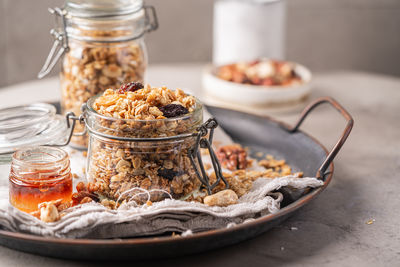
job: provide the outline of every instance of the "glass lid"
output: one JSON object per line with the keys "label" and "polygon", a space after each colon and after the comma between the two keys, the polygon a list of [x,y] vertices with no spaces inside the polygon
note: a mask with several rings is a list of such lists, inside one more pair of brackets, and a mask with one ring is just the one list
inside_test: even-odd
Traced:
{"label": "glass lid", "polygon": [[19,148],[29,146],[57,144],[61,143],[66,140],[67,126],[66,121],[64,117],[56,114],[56,110],[53,105],[42,103],[36,103],[23,106],[11,107],[13,108],[0,109],[0,155],[3,155],[12,153]]}
{"label": "glass lid", "polygon": [[103,17],[125,15],[133,13],[139,10],[143,7],[143,0],[66,0],[64,7],[67,12],[74,17],[89,18]]}

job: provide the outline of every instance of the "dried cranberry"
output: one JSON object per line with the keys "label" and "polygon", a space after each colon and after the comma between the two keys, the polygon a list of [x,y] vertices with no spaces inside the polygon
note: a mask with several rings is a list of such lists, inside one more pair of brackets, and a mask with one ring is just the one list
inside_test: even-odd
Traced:
{"label": "dried cranberry", "polygon": [[160,111],[163,112],[163,116],[170,118],[175,117],[186,114],[189,112],[188,109],[187,109],[181,105],[177,104],[169,104],[159,108]]}
{"label": "dried cranberry", "polygon": [[140,89],[144,88],[143,84],[139,82],[130,82],[132,83],[123,84],[118,91],[118,93],[122,94],[126,92],[134,92]]}
{"label": "dried cranberry", "polygon": [[169,180],[170,181],[172,181],[174,177],[178,175],[179,173],[170,169],[163,168],[159,168],[161,169],[158,169],[158,175]]}

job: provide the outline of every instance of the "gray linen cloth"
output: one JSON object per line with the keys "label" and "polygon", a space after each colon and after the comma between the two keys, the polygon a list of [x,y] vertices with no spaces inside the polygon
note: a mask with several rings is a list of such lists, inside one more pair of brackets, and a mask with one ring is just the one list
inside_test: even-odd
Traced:
{"label": "gray linen cloth", "polygon": [[288,186],[299,189],[310,187],[319,187],[324,183],[316,178],[299,178],[292,176],[272,179],[260,178],[255,181],[251,190],[240,198],[237,204],[224,207],[211,207],[201,203],[168,199],[148,205],[137,206],[133,203],[125,204],[116,210],[110,210],[97,203],[89,203],[69,209],[67,214],[58,221],[53,223],[45,223],[26,213],[19,211],[7,203],[0,203],[0,225],[4,229],[44,236],[70,238],[116,238],[154,235],[169,232],[191,233],[214,229],[227,227],[237,224],[244,223],[257,217],[270,213],[278,212],[283,197],[281,193],[271,193],[282,187]]}

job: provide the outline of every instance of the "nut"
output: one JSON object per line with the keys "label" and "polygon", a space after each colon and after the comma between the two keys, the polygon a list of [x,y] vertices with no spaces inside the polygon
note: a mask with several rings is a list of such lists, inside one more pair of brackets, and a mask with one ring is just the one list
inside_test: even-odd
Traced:
{"label": "nut", "polygon": [[89,192],[90,191],[84,190],[84,191],[76,192],[78,193],[73,193],[71,199],[72,197],[72,205],[74,206],[82,203],[83,200],[86,199],[85,201],[89,200],[86,198],[89,198],[94,201],[98,201],[98,197],[94,194]]}
{"label": "nut", "polygon": [[80,202],[80,204],[85,204],[86,203],[93,202],[93,199],[87,196],[88,197],[84,197]]}
{"label": "nut", "polygon": [[76,186],[77,191],[80,192],[86,190],[86,187],[84,183],[83,182],[79,182]]}
{"label": "nut", "polygon": [[102,205],[110,209],[115,209],[117,206],[115,201],[106,199],[103,199],[101,202]]}
{"label": "nut", "polygon": [[63,211],[71,207],[72,207],[72,201],[68,202],[61,203],[58,207],[57,205],[57,209],[60,213],[60,211]]}
{"label": "nut", "polygon": [[223,167],[233,171],[233,170],[244,169],[248,166],[250,162],[247,159],[247,153],[245,149],[241,146],[238,144],[234,144],[230,145],[222,146],[216,151],[216,154],[220,162]]}
{"label": "nut", "polygon": [[41,220],[45,222],[54,222],[60,219],[59,214],[57,208],[55,204],[51,202],[44,202],[46,203],[41,203],[43,204],[40,209],[40,220]]}
{"label": "nut", "polygon": [[301,82],[301,79],[296,72],[295,67],[292,63],[273,60],[257,60],[252,62],[240,62],[238,63],[225,65],[218,68],[217,72],[217,76],[221,79],[238,83],[242,83],[256,85],[277,85],[284,86]]}
{"label": "nut", "polygon": [[208,205],[209,206],[226,206],[230,205],[235,204],[238,202],[238,197],[236,193],[232,190],[228,189],[221,191],[209,196],[204,197],[204,204]]}

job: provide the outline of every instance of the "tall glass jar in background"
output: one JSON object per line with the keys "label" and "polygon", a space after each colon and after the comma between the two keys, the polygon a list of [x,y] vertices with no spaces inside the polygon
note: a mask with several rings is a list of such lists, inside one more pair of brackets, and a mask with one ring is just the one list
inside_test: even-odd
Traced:
{"label": "tall glass jar in background", "polygon": [[[61,104],[63,113],[72,111],[78,116],[81,112],[80,107],[91,97],[109,88],[118,88],[122,84],[134,81],[143,82],[147,63],[147,53],[144,38],[145,33],[156,29],[158,25],[154,8],[143,6],[143,0],[67,0],[63,9],[56,8],[51,10],[59,21],[60,27],[52,32],[56,40],[48,59],[38,77],[44,77],[51,69],[62,54],[61,82]],[[87,135],[72,137],[71,144],[76,148],[86,149],[88,140]],[[83,129],[83,125],[77,125],[75,130],[80,133]]]}

